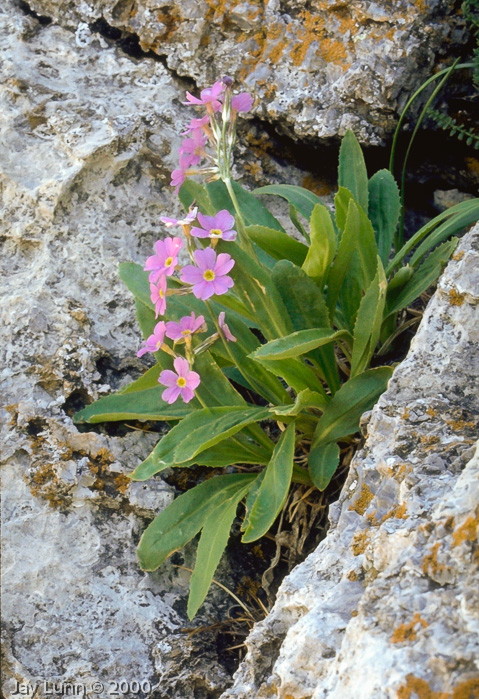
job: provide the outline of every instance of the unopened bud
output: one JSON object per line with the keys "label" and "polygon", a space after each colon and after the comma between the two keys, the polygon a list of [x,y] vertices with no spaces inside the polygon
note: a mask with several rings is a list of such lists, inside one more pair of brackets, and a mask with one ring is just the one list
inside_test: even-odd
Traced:
{"label": "unopened bud", "polygon": [[223,76],[222,79],[223,84],[227,87],[230,87],[233,83],[234,82],[232,78],[228,76]]}

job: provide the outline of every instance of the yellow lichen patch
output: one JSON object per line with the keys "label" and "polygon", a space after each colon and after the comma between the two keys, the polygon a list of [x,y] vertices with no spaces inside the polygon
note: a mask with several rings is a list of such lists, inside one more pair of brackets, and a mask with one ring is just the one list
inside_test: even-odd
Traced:
{"label": "yellow lichen patch", "polygon": [[332,187],[330,184],[311,175],[308,175],[303,178],[302,182],[302,186],[307,189],[311,191],[319,196],[325,196],[331,193]]}
{"label": "yellow lichen patch", "polygon": [[460,293],[455,289],[451,289],[448,295],[448,297],[450,305],[455,306],[462,306],[464,302],[465,296],[465,295]]}
{"label": "yellow lichen patch", "polygon": [[461,251],[457,252],[452,255],[452,259],[455,261],[459,261],[462,259],[463,259],[465,253],[464,251]]}
{"label": "yellow lichen patch", "polygon": [[458,546],[465,542],[473,542],[477,540],[477,531],[479,522],[477,516],[471,515],[464,521],[462,525],[458,526],[454,532],[452,538],[453,546]]}
{"label": "yellow lichen patch", "polygon": [[351,610],[351,617],[357,617],[359,612],[357,610],[353,610],[352,612]]}
{"label": "yellow lichen patch", "polygon": [[322,41],[319,48],[319,52],[322,58],[329,63],[333,63],[342,67],[346,70],[351,65],[347,61],[348,55],[344,44],[340,41],[328,38]]}
{"label": "yellow lichen patch", "polygon": [[373,498],[373,494],[369,487],[366,483],[363,483],[359,495],[354,502],[350,505],[348,509],[356,512],[361,515],[363,515],[367,509],[370,503]]}
{"label": "yellow lichen patch", "polygon": [[454,687],[452,692],[451,699],[477,699],[479,696],[479,677],[475,677],[464,681]]}
{"label": "yellow lichen patch", "polygon": [[411,469],[411,467],[407,464],[401,464],[393,471],[392,475],[395,480],[400,483],[402,482],[407,474]]}
{"label": "yellow lichen patch", "polygon": [[453,430],[457,431],[461,431],[469,429],[475,429],[476,425],[475,421],[467,421],[460,419],[455,420],[446,420],[446,422]]}
{"label": "yellow lichen patch", "polygon": [[393,508],[387,513],[382,517],[381,522],[382,523],[391,518],[400,519],[407,519],[406,509],[407,511],[406,503],[401,503],[403,504],[398,505]]}
{"label": "yellow lichen patch", "polygon": [[415,613],[414,617],[410,622],[404,623],[397,627],[393,633],[391,640],[392,643],[398,643],[411,642],[417,640],[417,633],[420,628],[426,628],[429,624],[423,619],[422,619],[419,613]]}
{"label": "yellow lichen patch", "polygon": [[359,576],[358,572],[354,570],[350,570],[347,574],[347,579],[351,581],[358,581],[360,576]]}
{"label": "yellow lichen patch", "polygon": [[479,159],[477,158],[471,157],[467,157],[465,160],[468,171],[472,174],[477,175],[479,176]]}
{"label": "yellow lichen patch", "polygon": [[131,483],[131,479],[126,476],[125,474],[120,474],[114,478],[113,481],[117,490],[121,493],[124,494],[127,490]]}
{"label": "yellow lichen patch", "polygon": [[397,699],[450,699],[449,693],[437,692],[432,689],[427,681],[419,677],[410,674],[406,676],[406,683],[399,687],[397,694]]}
{"label": "yellow lichen patch", "polygon": [[437,542],[433,544],[429,553],[425,555],[422,565],[422,569],[424,573],[433,579],[436,579],[443,576],[441,575],[450,571],[450,566],[445,565],[444,563],[440,563],[438,559],[438,553],[441,543]]}
{"label": "yellow lichen patch", "polygon": [[366,514],[366,519],[371,526],[379,526],[380,522],[382,521],[378,519],[376,515],[377,513],[378,512],[374,511],[373,512],[367,515]]}
{"label": "yellow lichen patch", "polygon": [[428,8],[428,4],[427,0],[415,0],[415,3],[417,8],[420,13],[424,13]]}
{"label": "yellow lichen patch", "polygon": [[404,420],[408,420],[410,418],[411,414],[410,410],[411,409],[407,408],[403,411],[401,418]]}
{"label": "yellow lichen patch", "polygon": [[362,554],[365,550],[367,546],[369,539],[369,535],[367,531],[361,532],[356,532],[351,543],[351,548],[355,556]]}
{"label": "yellow lichen patch", "polygon": [[431,417],[433,418],[437,416],[437,412],[434,408],[430,407],[426,410],[426,414]]}

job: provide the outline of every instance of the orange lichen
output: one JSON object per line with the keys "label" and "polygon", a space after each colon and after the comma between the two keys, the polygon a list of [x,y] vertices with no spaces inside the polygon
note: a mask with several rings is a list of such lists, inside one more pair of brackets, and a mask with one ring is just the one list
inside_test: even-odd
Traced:
{"label": "orange lichen", "polygon": [[356,532],[351,543],[351,548],[355,556],[362,554],[365,550],[367,546],[369,539],[369,535],[367,531],[361,532]]}
{"label": "orange lichen", "polygon": [[307,189],[313,192],[319,196],[325,196],[331,193],[332,189],[332,186],[324,180],[320,180],[311,175],[308,175],[303,178],[302,182],[302,186]]}
{"label": "orange lichen", "polygon": [[463,524],[457,527],[453,534],[452,539],[453,546],[458,546],[465,542],[473,542],[477,540],[478,518],[477,516],[470,515],[463,523]]}
{"label": "orange lichen", "polygon": [[437,579],[443,573],[450,571],[450,567],[438,561],[438,553],[441,543],[437,541],[431,548],[430,552],[426,554],[423,560],[422,569],[424,573],[433,579]]}
{"label": "orange lichen", "polygon": [[350,505],[348,509],[356,512],[361,515],[363,515],[367,509],[370,503],[373,498],[373,494],[372,492],[366,483],[363,483],[359,495],[354,502]]}
{"label": "orange lichen", "polygon": [[462,306],[464,302],[465,296],[465,295],[460,293],[455,289],[451,289],[448,295],[450,305],[455,306]]}
{"label": "orange lichen", "polygon": [[450,695],[447,693],[434,691],[426,680],[408,673],[406,677],[406,684],[404,684],[397,690],[397,699],[450,699]]}
{"label": "orange lichen", "polygon": [[454,688],[452,692],[451,699],[477,699],[479,696],[479,677],[471,678],[462,682]]}
{"label": "orange lichen", "polygon": [[422,619],[419,613],[415,613],[413,618],[410,622],[404,623],[397,627],[393,633],[391,640],[392,643],[398,643],[411,642],[417,640],[417,633],[420,628],[426,628],[429,624],[423,619]]}
{"label": "orange lichen", "polygon": [[465,160],[466,165],[468,170],[471,174],[478,175],[479,177],[479,159],[477,158],[471,157],[467,157]]}
{"label": "orange lichen", "polygon": [[347,63],[347,52],[343,43],[337,40],[328,38],[321,42],[319,50],[320,55],[329,63],[340,65],[344,68],[350,67]]}

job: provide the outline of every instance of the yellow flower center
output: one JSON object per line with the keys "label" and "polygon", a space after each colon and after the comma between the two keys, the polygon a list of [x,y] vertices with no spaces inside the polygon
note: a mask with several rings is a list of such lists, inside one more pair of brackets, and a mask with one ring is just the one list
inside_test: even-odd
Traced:
{"label": "yellow flower center", "polygon": [[222,237],[223,231],[220,229],[210,229],[210,235],[216,237]]}
{"label": "yellow flower center", "polygon": [[215,274],[213,270],[206,270],[203,274],[203,278],[207,281],[213,281],[215,278]]}
{"label": "yellow flower center", "polygon": [[159,292],[159,298],[162,299],[163,299],[165,295],[163,289],[160,289]]}
{"label": "yellow flower center", "polygon": [[169,256],[171,257],[166,258],[165,262],[165,266],[169,266],[171,265],[173,261],[173,257]]}
{"label": "yellow flower center", "polygon": [[162,342],[163,341],[159,341],[156,343],[156,347],[158,351],[161,348]]}
{"label": "yellow flower center", "polygon": [[190,335],[191,334],[191,330],[187,329],[184,330],[182,330],[181,333],[184,337],[185,336]]}
{"label": "yellow flower center", "polygon": [[177,385],[182,388],[186,386],[186,379],[183,377],[179,377],[177,380]]}

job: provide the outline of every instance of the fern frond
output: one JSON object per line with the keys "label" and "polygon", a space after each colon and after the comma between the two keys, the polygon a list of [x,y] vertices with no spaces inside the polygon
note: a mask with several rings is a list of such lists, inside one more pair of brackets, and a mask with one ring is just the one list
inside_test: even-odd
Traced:
{"label": "fern frond", "polygon": [[479,133],[467,128],[460,124],[458,124],[456,120],[445,113],[429,107],[427,114],[442,129],[449,132],[450,135],[456,137],[460,140],[466,140],[467,145],[479,150]]}

